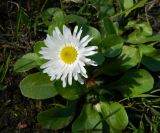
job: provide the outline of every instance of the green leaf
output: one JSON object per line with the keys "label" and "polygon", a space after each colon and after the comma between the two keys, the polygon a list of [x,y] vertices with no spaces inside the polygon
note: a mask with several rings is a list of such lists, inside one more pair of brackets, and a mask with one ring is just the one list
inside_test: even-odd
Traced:
{"label": "green leaf", "polygon": [[123,42],[123,40],[120,36],[114,35],[109,35],[102,41],[101,45],[102,53],[107,57],[114,57],[118,55],[119,55],[122,50],[124,40]]}
{"label": "green leaf", "polygon": [[102,133],[102,126],[101,122],[98,126],[97,123],[98,123],[102,120],[101,119],[98,113],[99,112],[96,112],[91,104],[86,104],[84,105],[79,117],[73,122],[72,127],[72,132],[75,133],[91,133],[89,132],[94,133]]}
{"label": "green leaf", "polygon": [[74,106],[70,107],[63,107],[65,108],[59,107],[55,107],[45,111],[38,114],[37,119],[38,121],[42,126],[43,127],[47,129],[56,130],[63,128],[65,128],[72,120],[74,116],[74,112],[75,108]]}
{"label": "green leaf", "polygon": [[102,54],[98,53],[90,57],[93,61],[94,60],[98,65],[104,64],[103,63],[105,60],[104,56]]}
{"label": "green leaf", "polygon": [[36,67],[42,65],[40,64],[44,63],[44,60],[40,58],[38,54],[34,53],[29,53],[25,55],[19,59],[18,59],[14,65],[14,71],[17,72],[24,72]]}
{"label": "green leaf", "polygon": [[142,53],[143,54],[142,59],[142,64],[146,66],[146,67],[152,71],[160,71],[160,50],[158,49],[153,48],[153,46],[141,45],[143,44],[139,45],[140,50]]}
{"label": "green leaf", "polygon": [[99,31],[95,28],[90,26],[84,25],[82,25],[83,29],[83,34],[84,36],[88,34],[89,35],[94,38],[92,40],[91,42],[95,45],[99,44],[101,41],[101,35]]}
{"label": "green leaf", "polygon": [[33,48],[35,53],[39,54],[39,50],[40,51],[42,47],[46,47],[44,41],[39,41],[35,43],[34,48]]}
{"label": "green leaf", "polygon": [[126,42],[128,43],[137,44],[149,42],[158,41],[160,40],[160,34],[158,33],[159,34],[154,34],[152,33],[152,29],[151,25],[147,22],[143,22],[139,23],[135,21],[130,21],[125,28],[128,29],[134,29],[132,28],[136,29],[131,33],[128,36],[128,38]]}
{"label": "green leaf", "polygon": [[0,91],[4,91],[7,87],[7,85],[4,85],[0,83]]}
{"label": "green leaf", "polygon": [[62,12],[63,11],[59,8],[48,8],[48,9],[42,12],[41,17],[44,24],[48,26],[56,21],[58,21],[54,18],[56,13],[58,12]]}
{"label": "green leaf", "polygon": [[95,71],[95,75],[106,74],[112,76],[119,74],[137,65],[140,61],[140,54],[137,48],[132,47],[128,46],[123,45],[122,51],[120,55],[114,58],[109,59],[109,57],[106,61],[100,68]]}
{"label": "green leaf", "polygon": [[131,8],[134,4],[134,1],[132,0],[119,0],[120,5],[122,9],[123,10]]}
{"label": "green leaf", "polygon": [[149,36],[144,36],[143,33],[138,32],[134,32],[130,34],[128,40],[127,41],[128,43],[137,44],[145,43],[150,42],[159,41],[160,39],[160,34],[153,35]]}
{"label": "green leaf", "polygon": [[108,18],[104,18],[106,19],[103,19],[103,23],[104,27],[103,26],[105,33],[106,36],[111,35],[117,35],[116,28],[112,21]]}
{"label": "green leaf", "polygon": [[[93,7],[94,8],[97,10],[98,16],[100,19],[103,18],[114,15],[115,11],[115,9],[113,5],[113,2],[110,0],[89,0],[89,1]],[[90,15],[95,15],[96,17],[96,14],[92,14]]]}
{"label": "green leaf", "polygon": [[[128,14],[132,11],[136,9],[144,6],[148,0],[141,0],[136,3],[130,8],[125,11],[125,17],[129,15]],[[127,0],[127,1],[128,1],[129,0]]]}
{"label": "green leaf", "polygon": [[74,100],[80,98],[82,94],[83,95],[86,91],[88,91],[87,87],[85,86],[87,85],[82,85],[75,81],[74,80],[71,86],[67,85],[65,88],[62,86],[62,82],[57,80],[57,81],[54,82],[55,87],[58,93],[63,97],[69,100]]}
{"label": "green leaf", "polygon": [[[139,129],[135,129],[133,133],[145,133],[144,128],[143,129],[141,128],[137,128]],[[157,133],[158,133],[158,132],[157,131]]]}
{"label": "green leaf", "polygon": [[72,15],[69,15],[65,16],[65,22],[66,24],[71,23],[77,22],[76,23],[81,25],[82,24],[87,24],[87,19],[84,18],[80,16],[71,14]]}
{"label": "green leaf", "polygon": [[142,30],[140,31],[144,34],[142,35],[148,36],[152,35],[152,31],[153,33],[152,28],[150,24],[151,23],[145,22],[141,22],[143,23],[140,23],[136,25],[136,29]]}
{"label": "green leaf", "polygon": [[138,69],[140,70],[130,70],[125,73],[119,80],[114,82],[109,85],[108,86],[109,89],[116,89],[120,91],[123,95],[125,97],[137,97],[141,94],[149,91],[153,88],[154,83],[154,79],[153,78],[150,74],[150,73],[143,69]]}
{"label": "green leaf", "polygon": [[138,129],[134,130],[134,132],[132,133],[145,133],[145,131],[143,121],[140,121],[140,125]]}
{"label": "green leaf", "polygon": [[42,12],[41,16],[43,20],[48,20],[50,16],[53,16],[55,12],[60,11],[58,10],[62,10],[58,8],[48,8],[48,9]]}
{"label": "green leaf", "polygon": [[135,32],[141,32],[144,36],[148,36],[152,35],[152,31],[153,33],[152,28],[150,24],[150,23],[143,21],[145,22],[140,22],[133,20],[135,21],[129,21],[125,27],[127,29],[135,29],[134,33]]}
{"label": "green leaf", "polygon": [[142,60],[142,64],[144,64],[149,70],[150,68],[150,70],[155,72],[160,71],[160,59],[159,54],[160,50],[158,53],[153,53],[152,55],[148,56],[143,56]]}
{"label": "green leaf", "polygon": [[55,12],[54,15],[52,22],[53,21],[50,25],[49,25],[47,33],[50,35],[52,35],[53,31],[55,28],[55,27],[59,27],[61,30],[62,28],[65,23],[65,15],[63,11],[61,10],[59,10]]}
{"label": "green leaf", "polygon": [[140,52],[144,55],[148,55],[156,50],[152,45],[148,45],[140,44],[138,45],[139,47]]}
{"label": "green leaf", "polygon": [[45,99],[53,97],[56,95],[57,95],[57,93],[54,86],[53,82],[51,81],[50,80],[48,76],[42,73],[38,72],[39,73],[32,74],[24,78],[20,83],[20,88],[23,95],[29,98],[36,99]]}
{"label": "green leaf", "polygon": [[129,21],[125,27],[125,29],[137,29],[137,23],[139,23],[135,20],[130,20],[132,21]]}
{"label": "green leaf", "polygon": [[99,103],[100,107],[100,112],[107,123],[110,127],[110,130],[111,132],[116,131],[116,133],[119,132],[117,133],[121,133],[122,130],[125,129],[128,124],[128,117],[124,107],[120,104],[117,102],[101,102]]}

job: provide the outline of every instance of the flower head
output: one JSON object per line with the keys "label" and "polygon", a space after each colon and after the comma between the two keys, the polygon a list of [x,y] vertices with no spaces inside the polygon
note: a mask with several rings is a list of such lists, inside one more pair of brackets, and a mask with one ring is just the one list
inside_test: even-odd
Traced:
{"label": "flower head", "polygon": [[78,32],[78,27],[77,25],[74,29],[73,34],[72,34],[70,29],[64,25],[63,28],[63,35],[60,31],[57,26],[54,30],[52,36],[48,35],[47,34],[47,38],[44,41],[46,46],[41,49],[39,53],[41,54],[43,58],[48,60],[48,62],[47,62],[40,67],[45,70],[43,70],[43,72],[48,74],[51,78],[51,80],[60,79],[61,79],[63,83],[63,87],[65,87],[68,81],[69,85],[73,84],[72,83],[72,77],[73,79],[78,81],[82,84],[84,84],[84,80],[80,77],[82,76],[86,78],[88,77],[86,71],[84,67],[86,64],[96,66],[96,63],[92,60],[87,57],[97,53],[96,48],[97,50],[97,46],[88,46],[87,48],[88,43],[93,39],[88,35],[84,36],[86,37],[81,38],[82,31],[82,27]]}

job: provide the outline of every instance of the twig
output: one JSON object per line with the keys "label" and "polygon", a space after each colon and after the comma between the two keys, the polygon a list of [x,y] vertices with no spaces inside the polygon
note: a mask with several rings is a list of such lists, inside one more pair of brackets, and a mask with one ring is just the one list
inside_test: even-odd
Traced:
{"label": "twig", "polygon": [[26,49],[26,47],[22,46],[17,46],[19,45],[13,46],[12,46],[8,44],[1,44],[0,42],[0,49],[7,48],[14,49],[18,49],[16,48],[21,49]]}
{"label": "twig", "polygon": [[48,0],[45,0],[45,1],[42,6],[41,8],[41,12],[42,12]]}

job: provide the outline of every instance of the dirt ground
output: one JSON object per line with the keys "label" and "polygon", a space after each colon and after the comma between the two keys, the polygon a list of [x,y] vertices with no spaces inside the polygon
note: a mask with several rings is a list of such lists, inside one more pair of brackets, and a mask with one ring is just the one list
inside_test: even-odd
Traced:
{"label": "dirt ground", "polygon": [[[44,109],[42,109],[42,105],[45,109],[45,104],[49,101],[38,101],[26,98],[21,93],[18,85],[20,81],[27,73],[20,74],[16,74],[13,70],[13,66],[16,60],[24,54],[31,51],[35,40],[41,39],[41,33],[33,34],[29,28],[23,25],[19,25],[18,37],[15,32],[17,27],[18,22],[17,22],[19,6],[20,6],[20,1],[12,1],[1,0],[0,3],[0,66],[4,64],[7,66],[7,73],[5,74],[5,78],[1,81],[0,85],[0,133],[53,133],[53,131],[47,130],[42,128],[37,122],[36,117],[37,113]],[[37,1],[39,0],[30,0],[22,2],[22,6],[26,12],[30,15],[36,15],[39,9],[43,6],[44,2],[43,0]],[[48,1],[51,7],[58,7],[60,2],[55,1],[53,2]],[[7,63],[7,59],[10,61]],[[49,5],[44,5],[47,6]]]}

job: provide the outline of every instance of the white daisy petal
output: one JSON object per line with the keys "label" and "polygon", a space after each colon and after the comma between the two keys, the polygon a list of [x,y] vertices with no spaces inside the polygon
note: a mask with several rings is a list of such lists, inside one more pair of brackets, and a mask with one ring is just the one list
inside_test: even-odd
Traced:
{"label": "white daisy petal", "polygon": [[61,65],[60,61],[56,60],[50,60],[39,67],[42,69],[45,68],[50,67],[56,69],[54,68],[59,68],[59,64],[61,67],[60,63]]}
{"label": "white daisy petal", "polygon": [[78,78],[78,74],[77,73],[74,75],[74,78],[77,82]]}
{"label": "white daisy petal", "polygon": [[77,82],[78,78],[78,73],[76,69],[75,70],[76,66],[73,71],[73,76],[75,81],[76,80]]}
{"label": "white daisy petal", "polygon": [[45,45],[49,47],[52,47],[53,45],[52,41],[51,40],[49,35],[47,35],[47,37],[44,41]]}
{"label": "white daisy petal", "polygon": [[52,62],[52,60],[49,61],[39,67],[42,69],[50,66]]}
{"label": "white daisy petal", "polygon": [[87,52],[86,51],[82,53],[84,56],[89,56],[93,55],[97,53],[97,51],[93,51]]}
{"label": "white daisy petal", "polygon": [[68,81],[69,85],[72,85],[72,78],[73,74],[72,76],[72,71],[70,71],[68,77]]}
{"label": "white daisy petal", "polygon": [[55,27],[55,33],[57,36],[58,37],[61,39],[63,39],[63,35],[62,34],[58,28],[59,27]]}
{"label": "white daisy petal", "polygon": [[63,28],[63,35],[58,28],[59,27],[55,27],[55,28],[52,35],[47,35],[46,39],[44,40],[46,47],[44,47],[38,52],[42,55],[41,58],[46,59],[49,61],[45,63],[39,68],[44,69],[43,72],[48,74],[49,75],[51,80],[61,79],[63,87],[66,87],[67,84],[72,85],[72,81],[73,79],[77,81],[81,84],[84,84],[82,77],[87,78],[87,72],[85,68],[85,64],[90,65],[96,66],[97,64],[92,60],[86,57],[93,55],[97,53],[97,46],[92,46],[86,47],[88,44],[92,39],[93,38],[88,35],[87,35],[81,39],[81,35],[83,31],[81,27],[79,31],[78,32],[78,27],[77,25],[74,29],[73,34],[72,34],[70,29],[64,25]]}
{"label": "white daisy petal", "polygon": [[43,50],[42,48],[42,50],[38,52],[42,55],[43,55],[43,58],[49,60],[55,59],[54,60],[58,58],[58,55],[57,57],[58,53],[59,50],[58,50],[54,52],[53,53],[54,49]]}
{"label": "white daisy petal", "polygon": [[[90,37],[86,38],[88,37],[85,38],[85,37],[81,40],[80,45],[82,47],[83,47],[87,46],[89,42],[94,38]],[[83,41],[83,39],[84,39],[84,40]]]}
{"label": "white daisy petal", "polygon": [[88,51],[97,50],[99,48],[96,46],[87,46],[89,47],[81,48],[80,51]]}
{"label": "white daisy petal", "polygon": [[[60,37],[58,37],[56,33],[54,37],[50,37],[51,41],[52,41],[52,48],[54,48],[54,51],[56,51],[56,49],[59,49],[60,47],[65,45],[65,41],[64,41],[63,37],[60,38]],[[62,39],[61,39],[62,38]]]}
{"label": "white daisy petal", "polygon": [[87,35],[86,36],[82,38],[80,42],[81,44],[87,41],[87,39],[91,38],[89,37],[91,36]]}
{"label": "white daisy petal", "polygon": [[56,32],[55,34],[55,30],[53,30],[52,35],[52,37],[55,36]]}
{"label": "white daisy petal", "polygon": [[56,79],[60,79],[60,78],[63,74],[67,67],[68,66],[64,65],[61,67],[57,67],[59,68],[55,71],[58,73]]}
{"label": "white daisy petal", "polygon": [[67,82],[66,84],[66,79],[65,77],[62,81],[63,87],[67,87],[66,86]]}
{"label": "white daisy petal", "polygon": [[49,80],[53,81],[55,79],[55,75],[51,76],[51,79]]}
{"label": "white daisy petal", "polygon": [[78,26],[75,26],[73,34],[74,37],[76,37],[78,30]]}
{"label": "white daisy petal", "polygon": [[82,28],[80,28],[79,32],[78,32],[76,37],[77,37],[78,40],[80,40],[80,37],[82,33]]}
{"label": "white daisy petal", "polygon": [[77,63],[74,69],[74,70],[76,73],[80,73],[80,68],[78,64]]}
{"label": "white daisy petal", "polygon": [[96,66],[97,66],[96,62],[92,60],[90,60],[90,62],[89,60],[87,64],[89,65]]}
{"label": "white daisy petal", "polygon": [[49,73],[50,69],[51,68],[47,68],[43,70],[43,73]]}
{"label": "white daisy petal", "polygon": [[88,58],[84,57],[82,57],[81,60],[87,64],[90,65],[97,66],[96,62]]}
{"label": "white daisy petal", "polygon": [[84,84],[84,82],[82,78],[81,79],[80,75],[78,75],[78,80],[80,84]]}
{"label": "white daisy petal", "polygon": [[67,39],[71,38],[72,34],[71,36],[71,32],[69,28],[64,25],[63,28],[63,34],[65,38],[66,39]]}
{"label": "white daisy petal", "polygon": [[70,67],[68,65],[67,67],[63,74],[61,78],[62,80],[66,78],[69,73]]}
{"label": "white daisy petal", "polygon": [[41,54],[48,53],[49,48],[47,47],[42,47],[40,51],[38,52]]}
{"label": "white daisy petal", "polygon": [[81,72],[86,74],[86,70],[82,64],[81,62],[78,63],[81,71]]}

